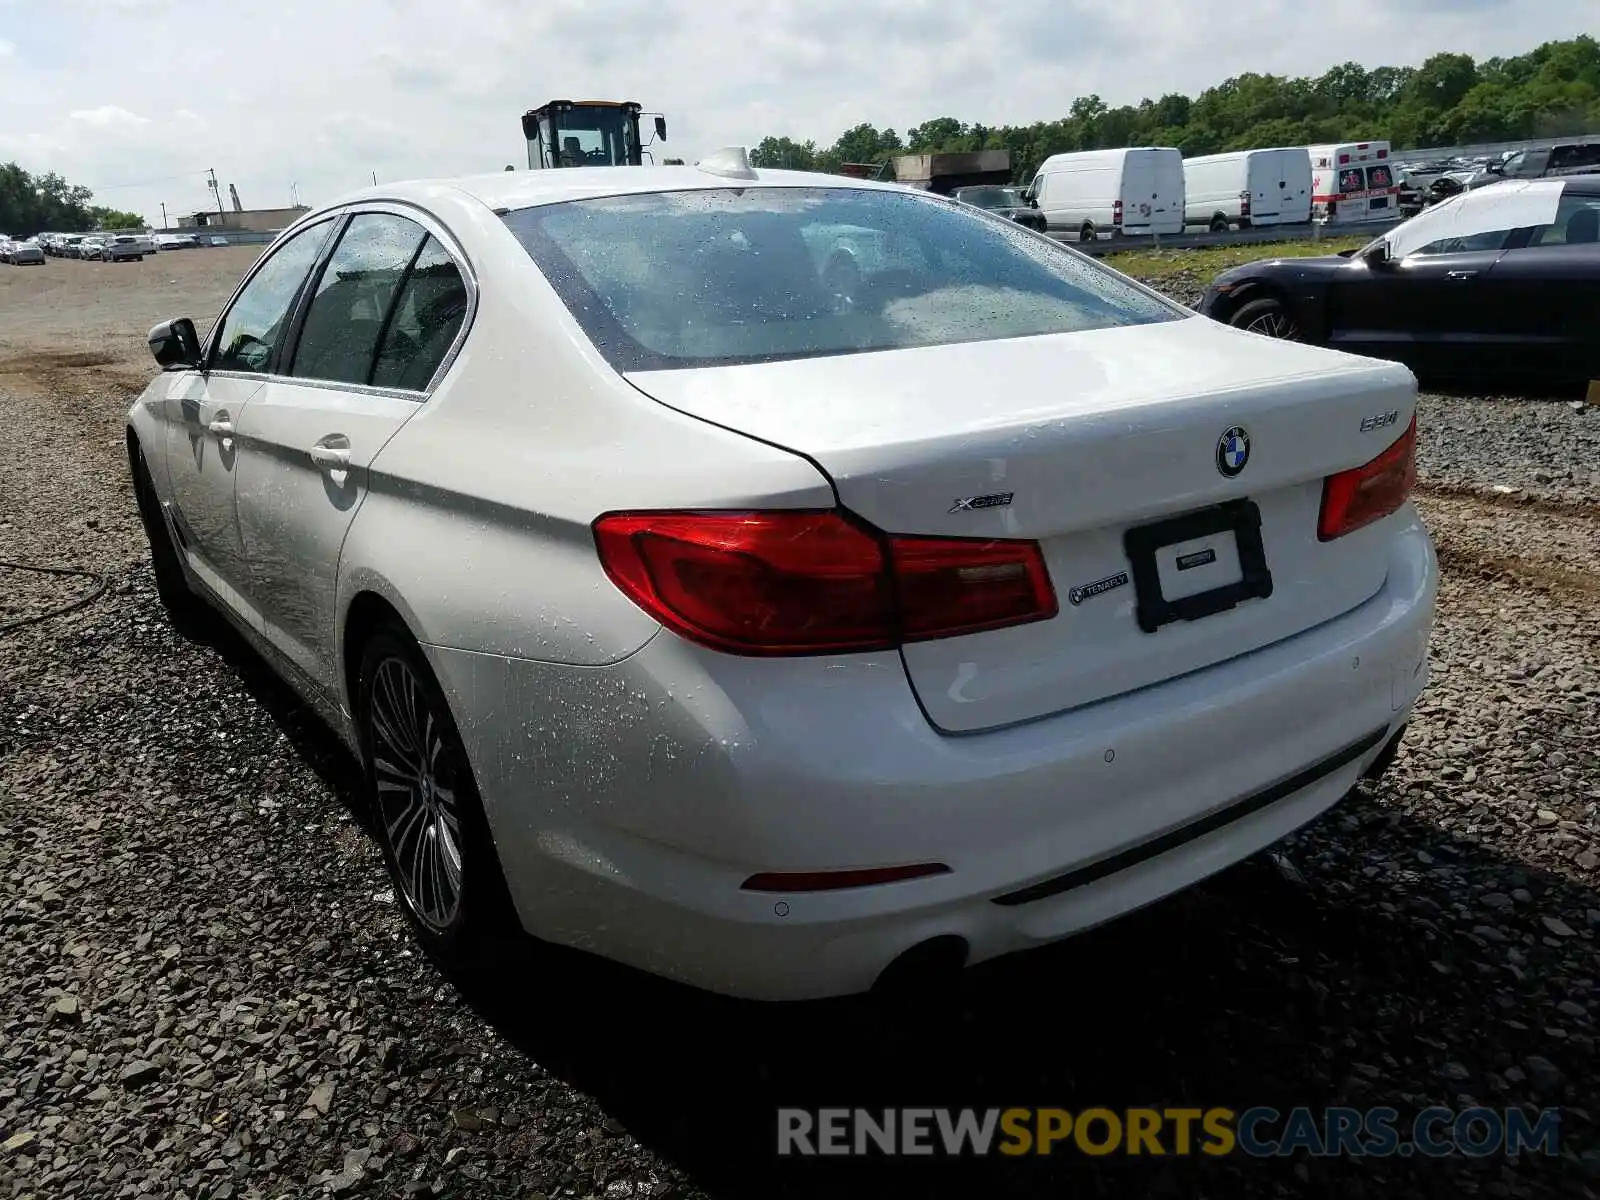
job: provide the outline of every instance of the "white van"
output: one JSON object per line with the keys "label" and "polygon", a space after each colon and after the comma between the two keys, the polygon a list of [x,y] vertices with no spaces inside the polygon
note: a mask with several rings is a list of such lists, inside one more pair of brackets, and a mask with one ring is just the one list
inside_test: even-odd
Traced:
{"label": "white van", "polygon": [[1307,146],[1313,172],[1313,218],[1319,222],[1342,225],[1394,220],[1400,218],[1399,183],[1390,155],[1390,144],[1387,140],[1361,143]]}
{"label": "white van", "polygon": [[1135,147],[1051,155],[1041,165],[1028,190],[1051,230],[1077,235],[1080,241],[1091,241],[1103,235],[1177,235],[1184,230],[1184,177],[1181,151],[1170,147]]}
{"label": "white van", "polygon": [[1256,149],[1200,156],[1184,160],[1186,224],[1206,226],[1216,233],[1232,227],[1243,228],[1305,223],[1311,220],[1313,184],[1310,155],[1305,147]]}

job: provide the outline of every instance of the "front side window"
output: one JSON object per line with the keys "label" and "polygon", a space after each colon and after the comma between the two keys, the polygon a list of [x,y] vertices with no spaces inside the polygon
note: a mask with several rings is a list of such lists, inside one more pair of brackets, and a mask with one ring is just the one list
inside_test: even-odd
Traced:
{"label": "front side window", "polygon": [[937,198],[857,188],[729,188],[597,198],[522,209],[504,219],[601,353],[620,371],[724,365],[1091,330],[1187,318],[1193,314],[1145,291],[1086,257]]}
{"label": "front side window", "polygon": [[256,373],[267,371],[282,337],[290,313],[309,272],[319,258],[335,222],[330,220],[302,230],[276,249],[246,285],[219,323],[210,369]]}
{"label": "front side window", "polygon": [[408,267],[426,235],[421,226],[405,218],[384,213],[365,213],[353,217],[318,280],[295,350],[291,374],[296,377],[357,384],[366,384],[392,303]]}
{"label": "front side window", "polygon": [[1429,255],[1500,250],[1504,247],[1512,231],[1508,229],[1484,230],[1460,236],[1449,236],[1437,239],[1411,252],[1415,255]]}

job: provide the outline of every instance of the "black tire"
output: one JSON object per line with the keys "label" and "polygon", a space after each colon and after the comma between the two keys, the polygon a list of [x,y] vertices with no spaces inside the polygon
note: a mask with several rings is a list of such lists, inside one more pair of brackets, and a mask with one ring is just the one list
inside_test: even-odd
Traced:
{"label": "black tire", "polygon": [[391,621],[380,626],[363,645],[358,676],[356,710],[372,824],[400,906],[425,952],[442,968],[459,976],[490,967],[519,929],[463,741],[440,686],[408,629]]}
{"label": "black tire", "polygon": [[1265,297],[1247,302],[1233,313],[1228,323],[1233,326],[1263,335],[1288,340],[1299,340],[1300,334],[1292,314],[1284,303],[1275,297]]}
{"label": "black tire", "polygon": [[1096,241],[1096,230],[1092,223],[1085,222],[1079,232],[1079,239],[1080,243],[1086,243]]}
{"label": "black tire", "polygon": [[151,552],[152,566],[158,597],[174,628],[186,638],[196,639],[210,631],[213,614],[206,601],[190,587],[157,497],[142,448],[135,444],[131,454],[131,469],[136,500],[141,520]]}
{"label": "black tire", "polygon": [[1229,223],[1226,217],[1220,213],[1215,215],[1210,222],[1209,229],[1210,233],[1226,233],[1229,229]]}

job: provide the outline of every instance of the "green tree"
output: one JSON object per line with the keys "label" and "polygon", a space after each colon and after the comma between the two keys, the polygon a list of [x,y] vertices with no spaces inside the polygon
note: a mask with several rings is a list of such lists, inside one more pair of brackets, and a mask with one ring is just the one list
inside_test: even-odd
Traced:
{"label": "green tree", "polygon": [[145,219],[139,214],[115,210],[110,208],[95,206],[89,210],[98,228],[109,230],[142,229],[145,225]]}
{"label": "green tree", "polygon": [[817,166],[817,151],[814,141],[799,143],[789,138],[769,136],[763,139],[751,153],[751,164],[758,168],[777,169],[814,170]]}
{"label": "green tree", "polygon": [[0,165],[0,230],[15,236],[31,236],[43,231],[78,232],[94,228],[99,220],[109,218],[119,222],[106,228],[142,227],[145,223],[139,214],[119,213],[107,208],[91,208],[87,202],[93,197],[89,189],[68,183],[59,175],[52,172],[36,177],[13,162]]}
{"label": "green tree", "polygon": [[1027,181],[1050,154],[1123,145],[1172,145],[1191,155],[1234,149],[1340,141],[1387,139],[1399,149],[1600,132],[1600,41],[1589,35],[1539,46],[1523,55],[1475,62],[1469,54],[1435,53],[1418,68],[1341,63],[1312,79],[1248,73],[1221,82],[1192,98],[1174,93],[1113,109],[1097,94],[1070,99],[1064,115],[1024,125],[990,127],[949,116],[934,117],[910,128],[903,143],[894,131],[864,123],[846,132],[827,150],[779,136],[764,138],[753,157],[758,165],[810,166],[836,171],[846,162],[881,162],[907,150],[918,153],[998,149],[1009,151],[1015,180]]}

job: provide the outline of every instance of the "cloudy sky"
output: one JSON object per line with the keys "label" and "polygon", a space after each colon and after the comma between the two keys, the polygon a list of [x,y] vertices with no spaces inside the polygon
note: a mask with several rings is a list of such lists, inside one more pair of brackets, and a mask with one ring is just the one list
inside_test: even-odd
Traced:
{"label": "cloudy sky", "polygon": [[35,172],[54,170],[95,190],[97,202],[158,217],[210,206],[204,171],[210,167],[252,207],[323,202],[369,181],[525,166],[519,114],[547,98],[633,98],[670,119],[666,154],[690,160],[717,147],[780,133],[825,144],[861,120],[902,130],[939,114],[1000,125],[1062,115],[1076,96],[1095,92],[1114,105],[1173,90],[1192,94],[1241,71],[1313,75],[1340,61],[1413,65],[1437,50],[1510,55],[1593,26],[1594,0],[1184,0],[1171,4],[1064,0],[998,4],[985,0],[180,0],[0,0],[0,156]]}

